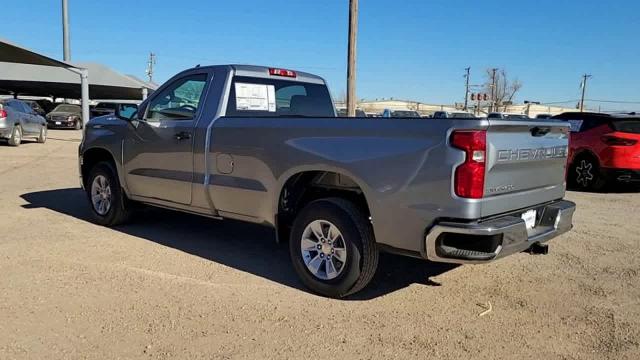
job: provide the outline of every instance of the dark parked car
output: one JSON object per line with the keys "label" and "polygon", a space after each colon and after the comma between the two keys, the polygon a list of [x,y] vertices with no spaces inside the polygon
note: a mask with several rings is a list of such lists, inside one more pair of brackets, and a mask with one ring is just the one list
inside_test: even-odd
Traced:
{"label": "dark parked car", "polygon": [[47,131],[46,122],[44,118],[33,111],[30,106],[21,100],[13,99],[0,100],[0,138],[8,140],[9,145],[14,146],[19,146],[25,136],[35,137],[40,144],[46,142]]}
{"label": "dark parked car", "polygon": [[83,124],[82,119],[82,114],[81,107],[77,105],[67,104],[60,104],[51,112],[46,116],[47,124],[49,128],[73,128],[77,130],[82,129]]}
{"label": "dark parked car", "polygon": [[[367,115],[364,111],[360,109],[356,109],[355,112],[355,117],[363,118],[368,116]],[[347,109],[345,108],[340,108],[338,109],[337,110],[337,115],[340,117],[347,117]]]}

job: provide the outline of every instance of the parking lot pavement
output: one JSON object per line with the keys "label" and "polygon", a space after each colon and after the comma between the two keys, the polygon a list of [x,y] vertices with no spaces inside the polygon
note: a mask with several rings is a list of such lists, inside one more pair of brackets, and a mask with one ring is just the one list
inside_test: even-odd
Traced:
{"label": "parking lot pavement", "polygon": [[[578,204],[573,231],[551,242],[549,256],[516,255],[489,265],[453,267],[388,255],[381,258],[381,266],[369,289],[349,300],[330,300],[305,292],[291,269],[285,247],[274,244],[272,231],[258,226],[218,221],[162,210],[146,210],[135,223],[110,230],[88,222],[88,206],[77,182],[77,150],[81,132],[51,130],[46,144],[26,143],[17,148],[0,145],[0,358],[313,358],[336,357],[342,358],[539,359],[639,359],[640,351],[640,193],[630,192],[603,194],[571,193],[567,196]],[[491,311],[479,317],[490,304]]]}

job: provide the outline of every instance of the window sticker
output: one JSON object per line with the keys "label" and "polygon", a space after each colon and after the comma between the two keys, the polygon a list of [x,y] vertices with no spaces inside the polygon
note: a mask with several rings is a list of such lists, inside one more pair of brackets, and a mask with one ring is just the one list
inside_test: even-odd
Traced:
{"label": "window sticker", "polygon": [[583,122],[583,120],[568,120],[568,121],[570,124],[570,132],[579,132],[582,126]]}
{"label": "window sticker", "polygon": [[236,109],[240,111],[261,111],[276,112],[275,85],[240,83],[235,83],[236,105]]}

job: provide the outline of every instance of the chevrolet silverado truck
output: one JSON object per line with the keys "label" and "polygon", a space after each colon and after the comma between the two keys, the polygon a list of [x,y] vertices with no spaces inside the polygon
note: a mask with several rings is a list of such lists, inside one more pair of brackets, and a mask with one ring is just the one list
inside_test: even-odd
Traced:
{"label": "chevrolet silverado truck", "polygon": [[564,199],[569,125],[565,122],[528,120],[440,119],[433,121],[417,118],[338,118],[326,82],[318,76],[290,70],[244,65],[194,67],[171,78],[138,107],[138,111],[129,117],[117,113],[90,120],[79,148],[80,182],[86,191],[95,223],[111,227],[128,221],[139,203],[220,219],[235,219],[274,227],[276,240],[288,243],[293,268],[307,288],[326,297],[343,297],[363,289],[375,274],[380,250],[438,262],[482,264],[523,251],[546,253],[545,242],[571,229],[575,204]]}

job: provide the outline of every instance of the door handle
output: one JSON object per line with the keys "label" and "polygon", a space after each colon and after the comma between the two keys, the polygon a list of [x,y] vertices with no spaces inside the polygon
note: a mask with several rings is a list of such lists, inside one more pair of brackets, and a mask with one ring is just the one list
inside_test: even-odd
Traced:
{"label": "door handle", "polygon": [[191,133],[185,131],[181,131],[183,132],[176,133],[175,138],[180,141],[181,140],[186,140],[191,139]]}

